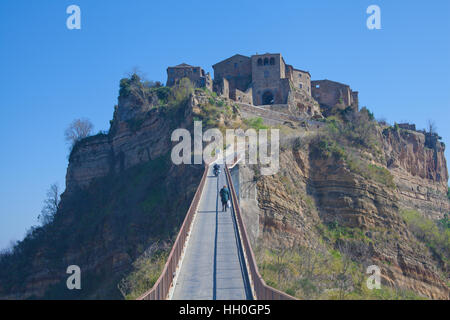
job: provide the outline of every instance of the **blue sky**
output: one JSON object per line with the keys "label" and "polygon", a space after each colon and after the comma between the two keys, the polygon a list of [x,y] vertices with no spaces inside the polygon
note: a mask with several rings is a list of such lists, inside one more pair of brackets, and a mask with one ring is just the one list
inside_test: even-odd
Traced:
{"label": "blue sky", "polygon": [[[247,55],[269,52],[281,52],[288,63],[311,72],[313,79],[329,79],[347,83],[360,92],[360,104],[372,110],[377,118],[384,117],[390,122],[410,121],[417,124],[419,128],[425,127],[428,119],[434,119],[445,142],[450,145],[449,109],[450,103],[450,40],[450,1],[382,1],[378,0],[252,1],[148,1],[60,0],[56,1],[2,0],[0,4],[0,151],[0,248],[7,246],[10,241],[21,239],[28,228],[36,223],[47,188],[56,181],[64,189],[68,149],[63,136],[64,129],[74,118],[87,117],[94,123],[96,131],[107,130],[117,100],[119,80],[137,65],[149,79],[166,81],[166,67],[184,62],[201,66],[210,72],[213,64],[236,53]],[[371,3],[381,7],[382,30],[368,30],[366,26],[366,9]],[[66,8],[73,4],[80,6],[82,14],[82,30],[66,29]]]}

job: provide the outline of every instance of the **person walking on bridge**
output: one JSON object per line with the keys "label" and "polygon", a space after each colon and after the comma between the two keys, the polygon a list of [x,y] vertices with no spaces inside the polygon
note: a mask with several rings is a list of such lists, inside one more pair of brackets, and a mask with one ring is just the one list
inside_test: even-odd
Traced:
{"label": "person walking on bridge", "polygon": [[230,200],[230,194],[229,190],[225,184],[221,190],[220,189],[220,194],[222,205],[222,211],[225,212],[227,208],[228,201]]}

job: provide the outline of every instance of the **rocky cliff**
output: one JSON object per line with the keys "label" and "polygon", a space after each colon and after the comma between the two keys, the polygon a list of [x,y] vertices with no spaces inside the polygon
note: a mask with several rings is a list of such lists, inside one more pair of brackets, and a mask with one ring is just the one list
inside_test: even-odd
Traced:
{"label": "rocky cliff", "polygon": [[[259,116],[281,130],[280,172],[272,176],[261,176],[259,166],[241,166],[233,175],[239,184],[240,202],[248,230],[264,277],[269,284],[298,297],[310,299],[347,298],[407,298],[419,296],[436,299],[449,299],[448,245],[428,236],[425,231],[410,223],[403,213],[407,210],[416,210],[429,229],[436,228],[434,223],[450,211],[447,190],[448,175],[443,145],[436,135],[378,125],[371,117],[370,112],[339,111],[340,115],[318,121],[304,121],[297,123],[292,118],[301,106],[289,105],[290,114],[280,115],[281,110],[266,110],[261,117],[261,109],[237,105],[206,90],[196,89],[186,82],[172,88],[147,86],[136,76],[121,81],[119,101],[115,109],[109,132],[89,137],[76,143],[70,155],[66,178],[66,189],[53,222],[48,225],[31,229],[27,237],[16,246],[13,252],[0,257],[0,298],[112,298],[135,297],[152,286],[157,277],[201,177],[203,167],[191,165],[174,166],[170,160],[171,134],[175,128],[192,129],[194,119],[203,121],[204,127],[235,128],[261,127],[260,122],[241,119]],[[384,286],[390,290],[374,294],[365,289],[366,268],[370,265],[379,265]],[[73,264],[81,266],[83,291],[69,291],[65,286],[67,266]]]}
{"label": "rocky cliff", "polygon": [[385,130],[383,144],[386,157],[386,165],[394,177],[398,192],[399,199],[402,206],[408,208],[413,208],[418,210],[428,217],[435,220],[442,218],[444,214],[450,212],[449,202],[446,196],[448,185],[448,172],[444,153],[445,149],[444,145],[438,141],[437,136],[422,132],[400,129],[398,130]]}
{"label": "rocky cliff", "polygon": [[[346,146],[328,141],[324,143],[323,132],[299,133],[299,138],[283,145],[280,161],[280,172],[274,176],[266,177],[258,176],[258,168],[242,166],[239,170],[241,202],[243,211],[260,264],[260,268],[269,283],[300,298],[332,298],[335,288],[346,288],[339,298],[379,298],[364,291],[362,278],[368,265],[380,266],[383,285],[396,291],[390,298],[400,298],[398,291],[408,291],[423,297],[435,299],[449,299],[448,245],[439,253],[411,231],[402,215],[403,210],[416,209],[425,219],[440,220],[450,211],[449,201],[446,195],[448,176],[443,144],[436,140],[431,145],[425,133],[406,130],[383,129],[377,126],[373,128],[378,142],[372,153],[360,146],[356,153],[354,140]],[[312,248],[316,259],[323,252],[324,260],[316,260],[316,264],[327,265],[329,269],[318,271],[321,267],[315,266],[315,271],[305,270],[304,261],[311,261],[311,256],[298,248]],[[353,272],[343,271],[346,257],[350,257],[355,268]],[[340,258],[333,263],[333,250],[340,252]],[[344,275],[349,277],[347,286],[340,286],[343,282]],[[277,277],[272,271],[278,267]],[[331,253],[327,259],[326,252]]]}
{"label": "rocky cliff", "polygon": [[[186,165],[174,166],[170,158],[171,132],[176,128],[191,128],[193,120],[192,87],[172,89],[146,87],[138,78],[122,79],[119,103],[115,109],[110,131],[89,137],[76,143],[70,155],[66,178],[66,189],[61,198],[60,206],[52,224],[32,228],[26,238],[17,244],[13,252],[0,257],[0,298],[13,299],[45,298],[62,299],[97,299],[124,298],[118,287],[119,282],[133,270],[133,264],[143,253],[150,261],[154,261],[154,252],[167,253],[189,206],[203,172],[203,166]],[[82,290],[69,291],[66,287],[66,270],[69,265],[79,265],[82,273]],[[141,291],[149,289],[155,280],[153,273],[139,287]]]}
{"label": "rocky cliff", "polygon": [[[171,159],[172,133],[175,129],[184,128],[192,132],[194,119],[203,120],[205,129],[212,125],[221,127],[237,125],[240,121],[237,110],[209,91],[194,88],[190,82],[183,82],[171,88],[149,86],[134,74],[131,78],[121,80],[118,104],[115,108],[110,130],[78,141],[71,150],[66,177],[66,188],[57,213],[50,224],[32,228],[26,238],[17,244],[13,251],[0,257],[0,298],[11,299],[30,299],[35,298],[58,299],[110,299],[135,298],[152,287],[160,273],[203,173],[204,165],[174,165]],[[82,290],[67,291],[66,283],[67,277],[66,270],[69,265],[79,265],[82,273]]]}

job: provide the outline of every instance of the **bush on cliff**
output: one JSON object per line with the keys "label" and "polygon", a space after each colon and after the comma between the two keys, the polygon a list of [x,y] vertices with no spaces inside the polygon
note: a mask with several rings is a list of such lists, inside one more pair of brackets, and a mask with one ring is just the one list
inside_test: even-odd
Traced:
{"label": "bush on cliff", "polygon": [[351,171],[360,175],[369,180],[375,181],[385,185],[391,188],[395,187],[393,176],[386,168],[370,163],[367,158],[367,154],[379,155],[381,151],[379,147],[380,143],[377,136],[376,122],[372,113],[365,108],[358,112],[351,109],[342,110],[338,116],[332,116],[327,118],[326,125],[316,138],[311,141],[312,152],[317,156],[325,158],[333,157],[338,160],[343,160],[347,166]]}
{"label": "bush on cliff", "polygon": [[441,259],[446,264],[448,264],[450,259],[450,231],[447,217],[436,223],[435,221],[426,218],[416,210],[401,210],[401,215],[411,231],[416,237],[419,240],[426,244],[437,257]]}
{"label": "bush on cliff", "polygon": [[327,120],[327,125],[325,128],[326,135],[340,144],[358,148],[359,147],[372,151],[377,151],[379,143],[377,137],[376,122],[372,113],[367,108],[363,108],[357,112],[353,110],[343,110],[340,115],[335,117],[329,117]]}
{"label": "bush on cliff", "polygon": [[380,290],[369,290],[366,285],[366,270],[362,264],[351,260],[350,256],[338,250],[324,247],[307,247],[298,245],[289,248],[259,249],[257,252],[259,269],[267,284],[300,299],[330,299],[334,300],[361,299],[393,300],[406,299],[422,299],[412,292],[393,289],[383,285]]}
{"label": "bush on cliff", "polygon": [[170,88],[162,86],[159,82],[149,81],[143,81],[140,76],[136,74],[132,74],[129,78],[124,78],[120,80],[119,98],[129,98],[131,96],[144,105],[148,104],[149,97],[155,94],[158,99],[157,103],[152,101],[153,106],[176,106],[185,103],[194,90],[194,86],[188,78],[181,79],[177,84]]}
{"label": "bush on cliff", "polygon": [[183,78],[174,86],[173,86],[169,92],[168,101],[169,105],[178,105],[186,103],[190,96],[194,91],[194,86],[192,82],[187,78]]}
{"label": "bush on cliff", "polygon": [[263,119],[259,117],[256,118],[244,119],[244,123],[250,128],[252,128],[256,130],[266,129],[270,128],[268,126],[264,125]]}
{"label": "bush on cliff", "polygon": [[161,246],[157,242],[144,252],[133,264],[134,270],[126,277],[119,282],[118,287],[125,299],[130,300],[134,300],[152,288],[158,279],[164,267],[171,249],[169,245]]}

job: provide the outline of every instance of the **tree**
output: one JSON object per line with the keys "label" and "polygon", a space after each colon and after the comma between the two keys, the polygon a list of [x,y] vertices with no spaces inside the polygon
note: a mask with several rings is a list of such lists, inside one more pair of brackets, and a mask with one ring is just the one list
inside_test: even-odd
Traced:
{"label": "tree", "polygon": [[42,208],[41,213],[38,217],[38,219],[41,223],[42,225],[46,225],[52,222],[56,214],[59,207],[60,201],[60,196],[59,189],[58,185],[55,183],[50,186],[50,187],[47,192],[47,196],[45,200],[44,201],[44,207]]}
{"label": "tree", "polygon": [[335,283],[338,289],[339,300],[344,300],[348,291],[350,291],[352,285],[351,268],[352,262],[350,257],[351,253],[351,249],[348,243],[340,241],[337,245],[338,249],[341,254],[342,262],[338,272],[335,276]]}
{"label": "tree", "polygon": [[430,134],[434,134],[437,133],[437,127],[435,121],[431,120],[428,120],[428,125],[427,123],[428,131]]}
{"label": "tree", "polygon": [[276,261],[275,265],[277,269],[278,273],[278,277],[277,282],[280,287],[281,284],[281,277],[285,278],[286,274],[287,267],[287,263],[283,260],[288,251],[288,248],[280,245],[276,247],[273,251],[276,256]]}
{"label": "tree", "polygon": [[73,146],[77,142],[89,136],[91,133],[94,127],[92,123],[87,119],[75,119],[69,126],[66,130],[65,133],[65,140]]}
{"label": "tree", "polygon": [[175,105],[178,105],[186,101],[194,91],[194,86],[190,79],[185,77],[185,78],[180,79],[171,90],[171,95],[169,100]]}

